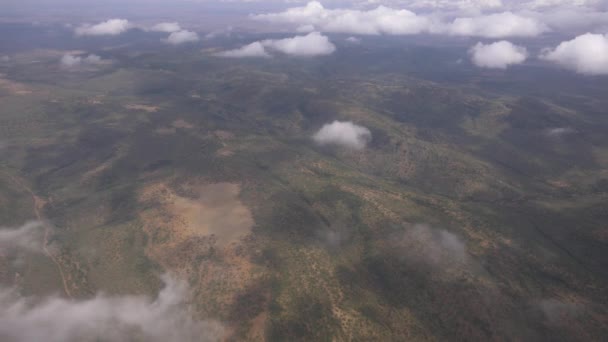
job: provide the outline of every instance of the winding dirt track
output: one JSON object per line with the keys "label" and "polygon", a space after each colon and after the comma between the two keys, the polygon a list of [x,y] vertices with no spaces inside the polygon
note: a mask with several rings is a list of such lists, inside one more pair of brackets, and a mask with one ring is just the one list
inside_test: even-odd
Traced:
{"label": "winding dirt track", "polygon": [[13,182],[29,193],[32,199],[34,207],[34,212],[37,220],[41,222],[45,230],[44,234],[43,251],[48,258],[55,264],[61,277],[65,294],[72,299],[72,295],[68,285],[67,280],[62,267],[59,261],[51,252],[48,247],[51,230],[51,226],[41,212],[47,202],[41,197],[35,194],[32,189],[28,186],[18,177],[3,171]]}

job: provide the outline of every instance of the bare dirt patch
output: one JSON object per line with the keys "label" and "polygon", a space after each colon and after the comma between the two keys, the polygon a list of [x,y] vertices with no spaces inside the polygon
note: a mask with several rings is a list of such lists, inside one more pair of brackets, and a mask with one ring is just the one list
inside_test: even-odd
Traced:
{"label": "bare dirt patch", "polygon": [[183,238],[209,236],[214,237],[219,245],[224,246],[237,242],[249,234],[254,223],[250,210],[240,202],[238,197],[240,190],[239,185],[230,183],[218,183],[199,186],[195,189],[189,189],[196,197],[187,197],[181,196],[164,184],[156,185],[145,190],[141,197],[143,201],[153,201],[160,204],[160,208],[149,214],[147,218],[166,226],[172,235],[171,240],[182,240]]}
{"label": "bare dirt patch", "polygon": [[160,107],[159,106],[155,106],[142,104],[128,104],[124,107],[130,110],[144,111],[150,113],[156,112],[158,111]]}
{"label": "bare dirt patch", "polygon": [[0,88],[1,88],[5,90],[10,94],[17,95],[27,95],[32,93],[32,91],[28,87],[21,83],[16,82],[5,78],[5,75],[1,74],[0,75]]}
{"label": "bare dirt patch", "polygon": [[172,127],[176,128],[185,129],[191,129],[195,127],[190,123],[182,119],[177,119],[172,123]]}

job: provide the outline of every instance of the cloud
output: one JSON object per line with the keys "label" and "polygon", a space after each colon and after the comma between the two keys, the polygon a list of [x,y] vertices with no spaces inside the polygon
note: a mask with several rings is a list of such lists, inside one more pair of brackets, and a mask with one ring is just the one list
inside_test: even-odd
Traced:
{"label": "cloud", "polygon": [[199,37],[197,33],[191,31],[185,30],[179,30],[181,31],[172,32],[165,41],[166,42],[173,45],[178,45],[180,44],[199,41]]}
{"label": "cloud", "polygon": [[43,223],[39,221],[30,221],[17,228],[0,227],[0,252],[10,249],[23,249],[32,252],[42,252],[43,242]]}
{"label": "cloud", "polygon": [[469,36],[477,36],[489,38],[516,37],[530,37],[537,36],[549,29],[546,26],[534,18],[526,17],[510,12],[502,12],[493,14],[470,17],[457,18],[440,30],[452,35]]}
{"label": "cloud", "polygon": [[484,68],[506,69],[509,65],[519,64],[525,61],[527,57],[527,50],[523,47],[517,46],[505,40],[493,43],[487,45],[479,42],[469,50],[473,64],[479,67]]}
{"label": "cloud", "polygon": [[416,0],[408,2],[410,6],[416,8],[422,8],[434,10],[439,9],[455,9],[468,10],[473,9],[478,10],[499,8],[503,7],[503,2],[500,0]]}
{"label": "cloud", "polygon": [[279,39],[271,39],[254,42],[237,49],[220,52],[216,56],[237,58],[250,57],[270,57],[268,50],[272,50],[289,55],[294,56],[310,57],[324,55],[332,54],[336,49],[335,45],[325,36],[317,32],[313,32],[303,36],[296,36],[291,38]]}
{"label": "cloud", "polygon": [[80,36],[84,36],[91,35],[89,36],[112,35],[118,35],[126,31],[132,27],[131,23],[127,20],[123,19],[111,19],[104,22],[94,25],[85,24],[78,27],[75,30],[76,35]]}
{"label": "cloud", "polygon": [[[548,30],[546,26],[535,18],[513,13],[508,11],[500,13],[486,14],[479,14],[467,17],[458,17],[450,21],[443,21],[442,17],[449,14],[439,13],[428,13],[424,15],[415,13],[406,9],[397,9],[381,6],[370,10],[348,9],[328,9],[315,0],[303,6],[290,8],[282,12],[253,15],[253,20],[295,25],[301,30],[316,30],[324,32],[349,33],[353,34],[372,35],[386,34],[391,35],[406,35],[426,33],[497,38],[511,36],[536,36]],[[465,8],[467,3],[475,7],[500,7],[501,1],[462,1],[460,7]],[[444,3],[440,1],[437,5]]]}
{"label": "cloud", "polygon": [[559,324],[578,316],[582,313],[583,309],[582,305],[567,302],[556,299],[544,299],[538,302],[538,306],[541,311],[544,315],[547,323],[552,324]]}
{"label": "cloud", "polygon": [[366,11],[350,9],[325,9],[321,3],[313,1],[302,7],[296,7],[288,9],[284,12],[253,15],[252,19],[270,22],[292,24],[302,27],[310,26],[324,32],[348,33],[372,35],[385,34],[414,34],[427,31],[431,23],[429,18],[419,16],[412,12],[404,9],[400,10],[380,6],[375,9]]}
{"label": "cloud", "polygon": [[111,296],[100,294],[91,299],[73,300],[52,296],[43,299],[19,296],[15,291],[0,288],[0,340],[9,342],[16,341],[46,341],[50,342],[94,340],[115,341],[140,340],[149,341],[219,341],[223,330],[221,325],[215,321],[194,319],[187,305],[188,289],[185,283],[164,274],[162,278],[165,285],[156,298],[152,299],[142,296],[127,295],[123,296]]}
{"label": "cloud", "polygon": [[171,33],[176,32],[181,30],[181,29],[180,25],[176,22],[163,22],[155,25],[150,28],[150,31],[160,32]]}
{"label": "cloud", "polygon": [[357,44],[361,43],[361,39],[353,36],[346,38],[346,41],[353,44]]}
{"label": "cloud", "polygon": [[91,54],[85,57],[68,54],[65,54],[60,61],[61,66],[68,68],[77,67],[83,65],[93,65],[100,64],[104,61],[97,55]]}
{"label": "cloud", "polygon": [[453,266],[466,265],[469,261],[464,242],[456,235],[445,230],[433,228],[424,224],[416,224],[408,229],[400,236],[393,239],[395,244],[401,249],[401,253],[407,261],[439,269],[447,269]]}
{"label": "cloud", "polygon": [[215,39],[219,37],[229,37],[233,34],[233,30],[234,30],[232,26],[228,26],[228,27],[221,29],[212,31],[208,33],[203,37],[206,39]]}
{"label": "cloud", "polygon": [[307,35],[275,40],[264,40],[260,42],[264,47],[281,52],[288,55],[301,56],[315,56],[332,54],[336,49],[334,45],[329,41],[328,37],[324,36],[317,32],[312,32]]}
{"label": "cloud", "polygon": [[569,41],[565,41],[561,43],[556,47],[552,49],[547,49],[541,53],[541,59],[553,62],[582,74],[591,75],[604,75],[608,74],[608,35],[587,33],[579,36]]}
{"label": "cloud", "polygon": [[217,56],[224,57],[236,58],[253,57],[268,57],[270,56],[266,51],[263,45],[259,42],[254,42],[237,49],[225,51],[217,54]]}
{"label": "cloud", "polygon": [[360,150],[366,147],[367,143],[371,142],[371,132],[366,128],[350,122],[335,121],[329,124],[325,124],[317,133],[313,135],[313,140],[320,145],[335,145]]}
{"label": "cloud", "polygon": [[577,133],[575,132],[577,131],[570,127],[555,127],[557,128],[552,128],[545,130],[545,134],[550,137],[558,137],[570,134]]}

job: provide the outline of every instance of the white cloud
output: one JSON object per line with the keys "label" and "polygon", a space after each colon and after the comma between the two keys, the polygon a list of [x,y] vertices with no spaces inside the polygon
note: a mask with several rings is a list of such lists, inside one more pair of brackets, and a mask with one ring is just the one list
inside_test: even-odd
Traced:
{"label": "white cloud", "polygon": [[498,42],[492,43],[487,45],[479,42],[469,50],[472,62],[478,67],[487,68],[506,69],[509,65],[519,64],[525,61],[528,54],[526,49],[503,40]]}
{"label": "white cloud", "polygon": [[353,44],[357,44],[361,43],[361,39],[353,36],[346,38],[346,41]]}
{"label": "white cloud", "polygon": [[586,33],[569,41],[565,41],[561,43],[553,49],[547,49],[541,55],[542,59],[553,62],[582,74],[593,75],[604,75],[608,74],[608,35]]}
{"label": "white cloud", "polygon": [[[505,12],[489,14],[481,14],[477,11],[474,16],[458,17],[450,21],[441,20],[443,16],[454,17],[448,13],[428,13],[424,15],[418,14],[406,9],[397,9],[381,6],[370,10],[348,9],[328,9],[315,0],[303,6],[290,8],[282,12],[253,15],[252,19],[271,22],[294,25],[300,30],[317,30],[323,32],[330,32],[375,35],[383,34],[396,35],[406,35],[426,33],[489,37],[494,38],[513,36],[536,36],[548,30],[546,26],[535,18],[510,12]],[[469,8],[496,8],[501,7],[502,2],[493,0],[481,1],[460,1],[458,7]],[[447,2],[440,1],[435,4],[442,9]],[[431,2],[427,1],[425,6],[431,6]]]}
{"label": "white cloud", "polygon": [[548,136],[553,137],[558,137],[569,134],[576,133],[576,130],[570,127],[554,127],[556,128],[552,128],[545,130],[545,134]]}
{"label": "white cloud", "polygon": [[194,42],[195,42],[199,41],[199,37],[197,33],[191,31],[185,30],[180,30],[182,31],[172,32],[165,41],[170,44],[177,45],[185,43]]}
{"label": "white cloud", "polygon": [[270,56],[266,51],[263,45],[259,42],[254,42],[237,49],[225,51],[217,54],[217,56],[224,57],[236,58],[253,57],[268,57]]}
{"label": "white cloud", "polygon": [[232,57],[236,58],[249,57],[270,57],[268,50],[272,50],[289,55],[294,56],[311,57],[332,54],[336,49],[335,45],[331,43],[327,37],[317,32],[313,32],[306,35],[282,39],[269,39],[252,43],[237,49],[221,52],[215,55],[222,57]]}
{"label": "white cloud", "polygon": [[86,24],[78,27],[75,30],[76,35],[81,36],[92,35],[90,36],[109,35],[117,35],[122,33],[126,31],[132,27],[131,23],[127,20],[123,19],[111,19],[104,22],[94,25],[90,25]]}
{"label": "white cloud", "polygon": [[498,13],[473,17],[456,18],[454,21],[446,25],[445,28],[440,30],[452,35],[471,36],[477,36],[491,38],[513,37],[517,36],[522,37],[528,37],[537,36],[549,29],[546,26],[534,18],[526,17],[509,12]]}
{"label": "white cloud", "polygon": [[79,66],[84,65],[93,65],[100,64],[104,61],[97,55],[91,54],[85,57],[67,54],[61,58],[60,63],[62,67],[70,68]]}
{"label": "white cloud", "polygon": [[541,9],[560,7],[571,7],[578,6],[576,7],[587,6],[591,7],[600,3],[603,0],[531,0],[533,1],[526,2],[521,6],[524,7],[534,9]]}
{"label": "white cloud", "polygon": [[151,31],[160,32],[171,33],[176,32],[181,30],[181,29],[180,25],[176,22],[163,22],[155,25],[150,28]]}
{"label": "white cloud", "polygon": [[313,1],[302,7],[291,8],[283,12],[255,15],[251,17],[257,20],[298,25],[300,27],[314,28],[320,31],[374,35],[381,34],[414,34],[427,31],[431,24],[430,18],[419,16],[412,12],[404,9],[398,10],[380,6],[375,9],[366,11],[350,9],[325,9],[321,3]]}
{"label": "white cloud", "polygon": [[0,227],[0,252],[13,248],[22,249],[32,252],[41,252],[43,244],[43,224],[39,221],[30,221],[17,228]]}
{"label": "white cloud", "polygon": [[307,35],[275,40],[264,40],[260,42],[264,47],[281,52],[288,55],[301,56],[315,56],[332,54],[336,49],[327,37],[317,32],[312,32]]}
{"label": "white cloud", "polygon": [[371,133],[367,128],[355,124],[350,122],[335,121],[329,124],[325,124],[317,133],[313,135],[313,140],[320,145],[336,145],[359,150],[364,148],[371,139],[372,138]]}
{"label": "white cloud", "polygon": [[201,321],[193,318],[187,306],[188,289],[186,284],[165,275],[163,279],[165,286],[154,300],[143,296],[111,296],[100,294],[91,299],[73,300],[52,296],[43,299],[22,297],[15,292],[7,289],[0,289],[0,340],[9,342],[26,341],[46,341],[50,342],[94,340],[115,341],[141,340],[148,341],[219,341],[223,330],[222,326],[214,321]]}

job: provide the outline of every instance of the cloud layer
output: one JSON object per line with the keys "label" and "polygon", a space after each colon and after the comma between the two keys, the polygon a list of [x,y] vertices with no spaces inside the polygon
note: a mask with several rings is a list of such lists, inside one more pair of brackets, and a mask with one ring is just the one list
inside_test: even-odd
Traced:
{"label": "cloud layer", "polygon": [[112,19],[93,25],[86,24],[78,27],[75,30],[76,35],[81,36],[90,36],[113,35],[118,35],[128,30],[132,27],[131,23],[127,20],[123,19]]}
{"label": "cloud layer", "polygon": [[107,341],[126,341],[131,340],[154,341],[219,341],[223,326],[214,321],[201,321],[194,319],[185,304],[188,294],[187,285],[166,275],[162,277],[165,286],[154,300],[143,296],[116,296],[98,295],[94,298],[82,300],[70,300],[54,296],[43,299],[22,297],[10,290],[0,288],[0,340],[9,342],[26,341],[46,341],[50,342],[71,341],[92,341],[98,338]]}
{"label": "cloud layer", "polygon": [[541,59],[553,62],[582,74],[593,75],[604,75],[608,74],[608,35],[586,33],[568,41],[561,42],[556,48],[545,50],[541,55]]}
{"label": "cloud layer", "polygon": [[371,141],[372,136],[370,130],[362,126],[357,125],[351,122],[335,121],[329,124],[325,124],[317,133],[313,135],[313,140],[320,145],[335,145],[359,150],[365,148],[367,144]]}
{"label": "cloud layer", "polygon": [[525,61],[528,54],[526,49],[503,40],[498,42],[492,43],[487,45],[479,42],[469,50],[473,64],[479,67],[485,68],[506,69],[509,65],[519,64]]}
{"label": "cloud layer", "polygon": [[[457,17],[452,20],[444,20],[441,15],[435,13],[429,14],[418,14],[406,9],[397,9],[381,6],[370,10],[348,9],[327,9],[320,2],[312,1],[304,6],[291,8],[282,12],[253,15],[253,20],[295,25],[301,30],[317,30],[323,32],[330,32],[369,35],[387,34],[392,35],[405,35],[425,33],[496,38],[512,36],[536,36],[548,30],[547,26],[543,24],[532,16],[526,16],[507,11],[501,13],[479,14],[475,16]],[[497,2],[492,0],[491,4],[496,6]]]}

